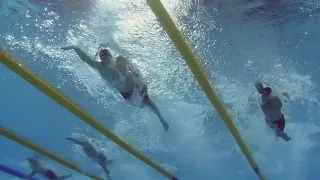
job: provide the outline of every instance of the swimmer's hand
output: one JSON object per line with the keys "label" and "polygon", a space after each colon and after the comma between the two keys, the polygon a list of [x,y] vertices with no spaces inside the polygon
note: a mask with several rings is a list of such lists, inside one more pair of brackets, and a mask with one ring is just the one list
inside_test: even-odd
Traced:
{"label": "swimmer's hand", "polygon": [[286,96],[286,100],[283,101],[285,102],[292,102],[291,97],[290,98],[289,93],[285,92],[283,92],[282,94],[285,98]]}
{"label": "swimmer's hand", "polygon": [[73,50],[77,48],[78,48],[78,47],[72,45],[70,46],[60,48],[63,50]]}

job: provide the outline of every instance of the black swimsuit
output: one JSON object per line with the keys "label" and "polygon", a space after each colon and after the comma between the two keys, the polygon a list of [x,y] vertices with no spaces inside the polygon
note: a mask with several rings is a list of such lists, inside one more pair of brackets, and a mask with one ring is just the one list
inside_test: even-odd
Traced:
{"label": "black swimsuit", "polygon": [[[133,94],[133,90],[132,90],[128,92],[120,92],[123,97],[125,100],[129,100],[131,99]],[[147,90],[145,89],[144,88],[140,94],[145,94],[143,98],[143,102],[144,104],[148,102],[149,101],[149,97],[147,93],[146,92]]]}
{"label": "black swimsuit", "polygon": [[282,116],[279,120],[275,121],[271,121],[272,124],[276,125],[276,126],[280,131],[284,131],[285,125],[285,120],[283,114]]}

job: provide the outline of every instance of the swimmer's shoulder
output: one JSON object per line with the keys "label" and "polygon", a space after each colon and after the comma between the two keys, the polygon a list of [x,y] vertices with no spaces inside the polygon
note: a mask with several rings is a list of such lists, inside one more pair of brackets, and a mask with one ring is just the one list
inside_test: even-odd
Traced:
{"label": "swimmer's shoulder", "polygon": [[117,54],[114,56],[117,61],[120,60],[126,59],[126,57],[122,55],[118,54]]}
{"label": "swimmer's shoulder", "polygon": [[130,58],[123,55],[118,54],[115,56],[116,62],[117,64],[122,63],[130,63],[130,59],[129,61]]}

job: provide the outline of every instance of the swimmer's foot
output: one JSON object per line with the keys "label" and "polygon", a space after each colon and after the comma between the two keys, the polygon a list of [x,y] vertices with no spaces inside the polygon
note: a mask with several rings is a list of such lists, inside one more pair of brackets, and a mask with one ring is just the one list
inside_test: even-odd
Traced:
{"label": "swimmer's foot", "polygon": [[283,140],[288,141],[292,140],[291,139],[291,137],[290,137],[285,133],[284,132],[282,136],[280,136]]}
{"label": "swimmer's foot", "polygon": [[167,131],[169,127],[168,123],[164,120],[162,118],[161,122],[165,130]]}
{"label": "swimmer's foot", "polygon": [[291,137],[287,136],[283,139],[286,141],[290,141],[291,139]]}
{"label": "swimmer's foot", "polygon": [[290,141],[291,139],[292,138],[288,136],[285,132],[278,130],[276,130],[276,135],[286,141]]}

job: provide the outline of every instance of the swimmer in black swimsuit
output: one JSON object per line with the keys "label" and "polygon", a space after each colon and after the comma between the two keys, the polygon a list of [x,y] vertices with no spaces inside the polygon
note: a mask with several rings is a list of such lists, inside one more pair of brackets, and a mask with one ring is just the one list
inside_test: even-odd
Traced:
{"label": "swimmer in black swimsuit", "polygon": [[43,167],[40,163],[36,158],[28,158],[29,164],[30,164],[32,168],[32,172],[28,175],[26,179],[29,180],[36,174],[40,174],[41,175],[49,180],[62,180],[73,176],[71,175],[64,175],[59,177],[51,170]]}
{"label": "swimmer in black swimsuit", "polygon": [[92,59],[84,52],[80,48],[73,46],[70,46],[62,48],[64,50],[74,50],[81,59],[93,68],[98,70],[102,78],[114,86],[121,94],[125,100],[132,100],[133,93],[140,94],[142,101],[139,106],[143,108],[143,105],[147,105],[158,117],[164,128],[167,131],[169,127],[168,123],[164,119],[161,114],[158,108],[153,101],[149,98],[147,90],[147,86],[143,79],[142,75],[139,70],[133,63],[126,58],[122,56],[113,57],[108,49],[104,49],[100,50],[97,54],[99,55],[101,61],[95,61]]}

